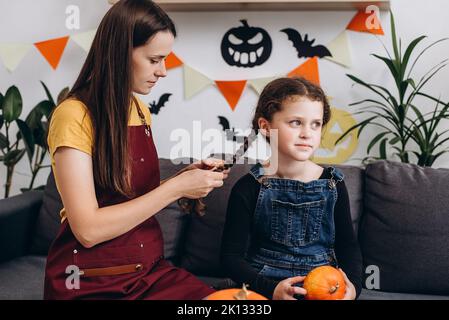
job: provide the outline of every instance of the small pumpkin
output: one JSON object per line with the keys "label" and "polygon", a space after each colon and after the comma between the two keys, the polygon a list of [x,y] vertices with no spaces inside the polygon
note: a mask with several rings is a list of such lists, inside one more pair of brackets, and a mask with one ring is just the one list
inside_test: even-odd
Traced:
{"label": "small pumpkin", "polygon": [[241,289],[236,288],[226,289],[220,290],[213,293],[207,297],[207,300],[268,300],[267,298],[253,291],[247,289],[246,285],[244,284]]}
{"label": "small pumpkin", "polygon": [[345,280],[341,272],[337,269],[331,266],[322,266],[315,268],[310,272],[309,272],[304,280],[303,284],[303,288],[307,290],[307,295],[306,293],[305,299],[310,300],[336,300],[341,299],[345,296],[346,286]]}

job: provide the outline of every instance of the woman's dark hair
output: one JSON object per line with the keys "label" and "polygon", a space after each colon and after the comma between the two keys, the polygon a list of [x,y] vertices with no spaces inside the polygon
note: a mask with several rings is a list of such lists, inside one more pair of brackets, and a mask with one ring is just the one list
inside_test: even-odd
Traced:
{"label": "woman's dark hair", "polygon": [[313,101],[323,102],[323,126],[329,122],[331,115],[330,105],[324,92],[321,87],[303,78],[298,77],[289,78],[285,77],[276,79],[267,84],[260,95],[259,99],[252,122],[252,127],[255,132],[259,131],[258,119],[262,117],[269,121],[272,121],[273,115],[277,112],[281,111],[282,105],[285,100],[292,98],[296,96],[305,97]]}
{"label": "woman's dark hair", "polygon": [[87,106],[89,115],[92,121],[94,135],[93,162],[94,181],[100,187],[114,191],[128,197],[134,195],[131,186],[131,161],[128,154],[128,138],[127,131],[132,95],[132,81],[133,77],[132,62],[132,49],[144,45],[158,32],[169,32],[176,36],[176,30],[173,22],[169,17],[157,4],[149,0],[121,0],[111,7],[102,20],[98,28],[86,60],[74,85],[67,97],[80,100]]}

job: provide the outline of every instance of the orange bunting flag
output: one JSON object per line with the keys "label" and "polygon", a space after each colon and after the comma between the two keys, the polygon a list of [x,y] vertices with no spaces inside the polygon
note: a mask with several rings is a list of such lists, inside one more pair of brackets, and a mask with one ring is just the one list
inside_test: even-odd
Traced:
{"label": "orange bunting flag", "polygon": [[318,66],[318,59],[319,58],[315,57],[309,59],[304,63],[293,70],[289,73],[288,72],[288,77],[292,77],[297,76],[303,77],[308,80],[318,85],[320,85],[320,80]]}
{"label": "orange bunting flag", "polygon": [[52,67],[54,69],[56,69],[59,63],[65,48],[69,39],[69,36],[48,40],[40,42],[34,44],[48,62]]}
{"label": "orange bunting flag", "polygon": [[183,63],[172,51],[167,57],[165,63],[166,68],[167,70],[175,68],[183,65]]}
{"label": "orange bunting flag", "polygon": [[364,10],[360,10],[354,17],[348,25],[346,29],[349,30],[354,31],[374,34],[379,35],[385,35],[380,22],[375,12],[365,12]]}
{"label": "orange bunting flag", "polygon": [[246,84],[247,80],[242,80],[240,81],[215,81],[216,84],[219,89],[227,101],[233,112],[241,96]]}

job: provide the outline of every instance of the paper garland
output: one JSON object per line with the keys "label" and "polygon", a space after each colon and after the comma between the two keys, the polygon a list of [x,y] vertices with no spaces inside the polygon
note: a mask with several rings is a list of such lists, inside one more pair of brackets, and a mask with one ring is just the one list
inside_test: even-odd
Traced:
{"label": "paper garland", "polygon": [[62,56],[64,50],[70,37],[66,36],[67,37],[63,37],[45,41],[36,43],[34,44],[48,62],[52,67],[54,69],[56,69]]}
{"label": "paper garland", "polygon": [[[276,77],[271,77],[255,79],[224,80],[214,80],[209,78],[203,74],[185,64],[173,51],[166,59],[166,66],[167,70],[178,67],[183,66],[184,76],[184,95],[187,100],[214,83],[224,97],[233,111],[234,111],[242,94],[244,89],[247,84],[260,94],[264,86]],[[384,34],[382,28],[376,15],[360,10],[354,17],[348,25],[345,31],[341,33],[332,41],[327,46],[333,57],[324,58],[348,68],[351,66],[351,60],[350,47],[347,34],[348,30],[360,32],[365,32],[373,34]],[[53,69],[57,68],[68,41],[71,37],[84,51],[88,52],[97,30],[93,29],[88,31],[73,35],[34,43],[35,46]],[[13,72],[33,45],[27,44],[0,44],[0,57],[8,71]],[[318,57],[313,57],[308,59],[297,67],[289,72],[286,76],[301,76],[317,84],[320,84],[318,61]]]}
{"label": "paper garland", "polygon": [[384,33],[379,20],[375,13],[368,13],[363,10],[360,10],[348,25],[346,29],[349,30],[374,34],[377,35],[384,35]]}
{"label": "paper garland", "polygon": [[9,72],[13,72],[32,47],[32,45],[28,44],[0,44],[0,56],[5,66]]}
{"label": "paper garland", "polygon": [[350,50],[349,44],[349,40],[347,34],[346,30],[339,35],[330,43],[327,45],[328,49],[332,52],[333,56],[323,58],[332,61],[345,67],[350,68],[352,64],[352,60]]}
{"label": "paper garland", "polygon": [[96,29],[78,34],[71,36],[71,40],[72,38],[85,52],[89,51],[94,38],[96,33]]}

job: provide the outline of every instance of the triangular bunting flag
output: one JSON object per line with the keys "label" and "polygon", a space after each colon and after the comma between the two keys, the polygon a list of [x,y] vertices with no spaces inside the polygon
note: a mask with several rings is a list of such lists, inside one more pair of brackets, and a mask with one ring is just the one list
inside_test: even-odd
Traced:
{"label": "triangular bunting flag", "polygon": [[345,30],[330,43],[326,46],[332,54],[332,57],[325,57],[325,59],[335,62],[345,67],[350,68],[352,63],[348,38],[346,30]]}
{"label": "triangular bunting flag", "polygon": [[28,44],[0,44],[0,56],[5,66],[9,72],[13,72],[18,65],[28,52],[32,45]]}
{"label": "triangular bunting flag", "polygon": [[273,80],[277,78],[278,77],[268,77],[266,78],[261,78],[248,80],[248,84],[260,95],[266,85]]}
{"label": "triangular bunting flag", "polygon": [[211,84],[213,84],[213,80],[210,79],[201,73],[197,71],[186,65],[184,65],[184,95],[185,99],[188,99]]}
{"label": "triangular bunting flag", "polygon": [[384,35],[383,29],[378,18],[376,14],[372,12],[366,13],[364,10],[360,10],[354,17],[348,25],[346,29],[349,30],[374,34],[380,35]]}
{"label": "triangular bunting flag", "polygon": [[310,58],[304,63],[293,70],[288,74],[288,77],[292,77],[297,76],[303,77],[308,80],[320,86],[320,82],[318,66],[318,59],[319,58],[315,57],[314,58]]}
{"label": "triangular bunting flag", "polygon": [[166,68],[167,70],[178,67],[183,65],[183,63],[172,51],[167,57],[165,63]]}
{"label": "triangular bunting flag", "polygon": [[96,29],[73,35],[71,37],[77,44],[83,48],[85,52],[89,51],[94,38],[96,33]]}
{"label": "triangular bunting flag", "polygon": [[62,56],[64,50],[66,46],[69,36],[48,40],[40,42],[34,44],[48,62],[52,67],[54,69],[56,69]]}
{"label": "triangular bunting flag", "polygon": [[227,101],[233,111],[234,111],[235,108],[240,98],[246,84],[247,80],[242,80],[240,81],[215,81],[216,84],[219,89]]}

